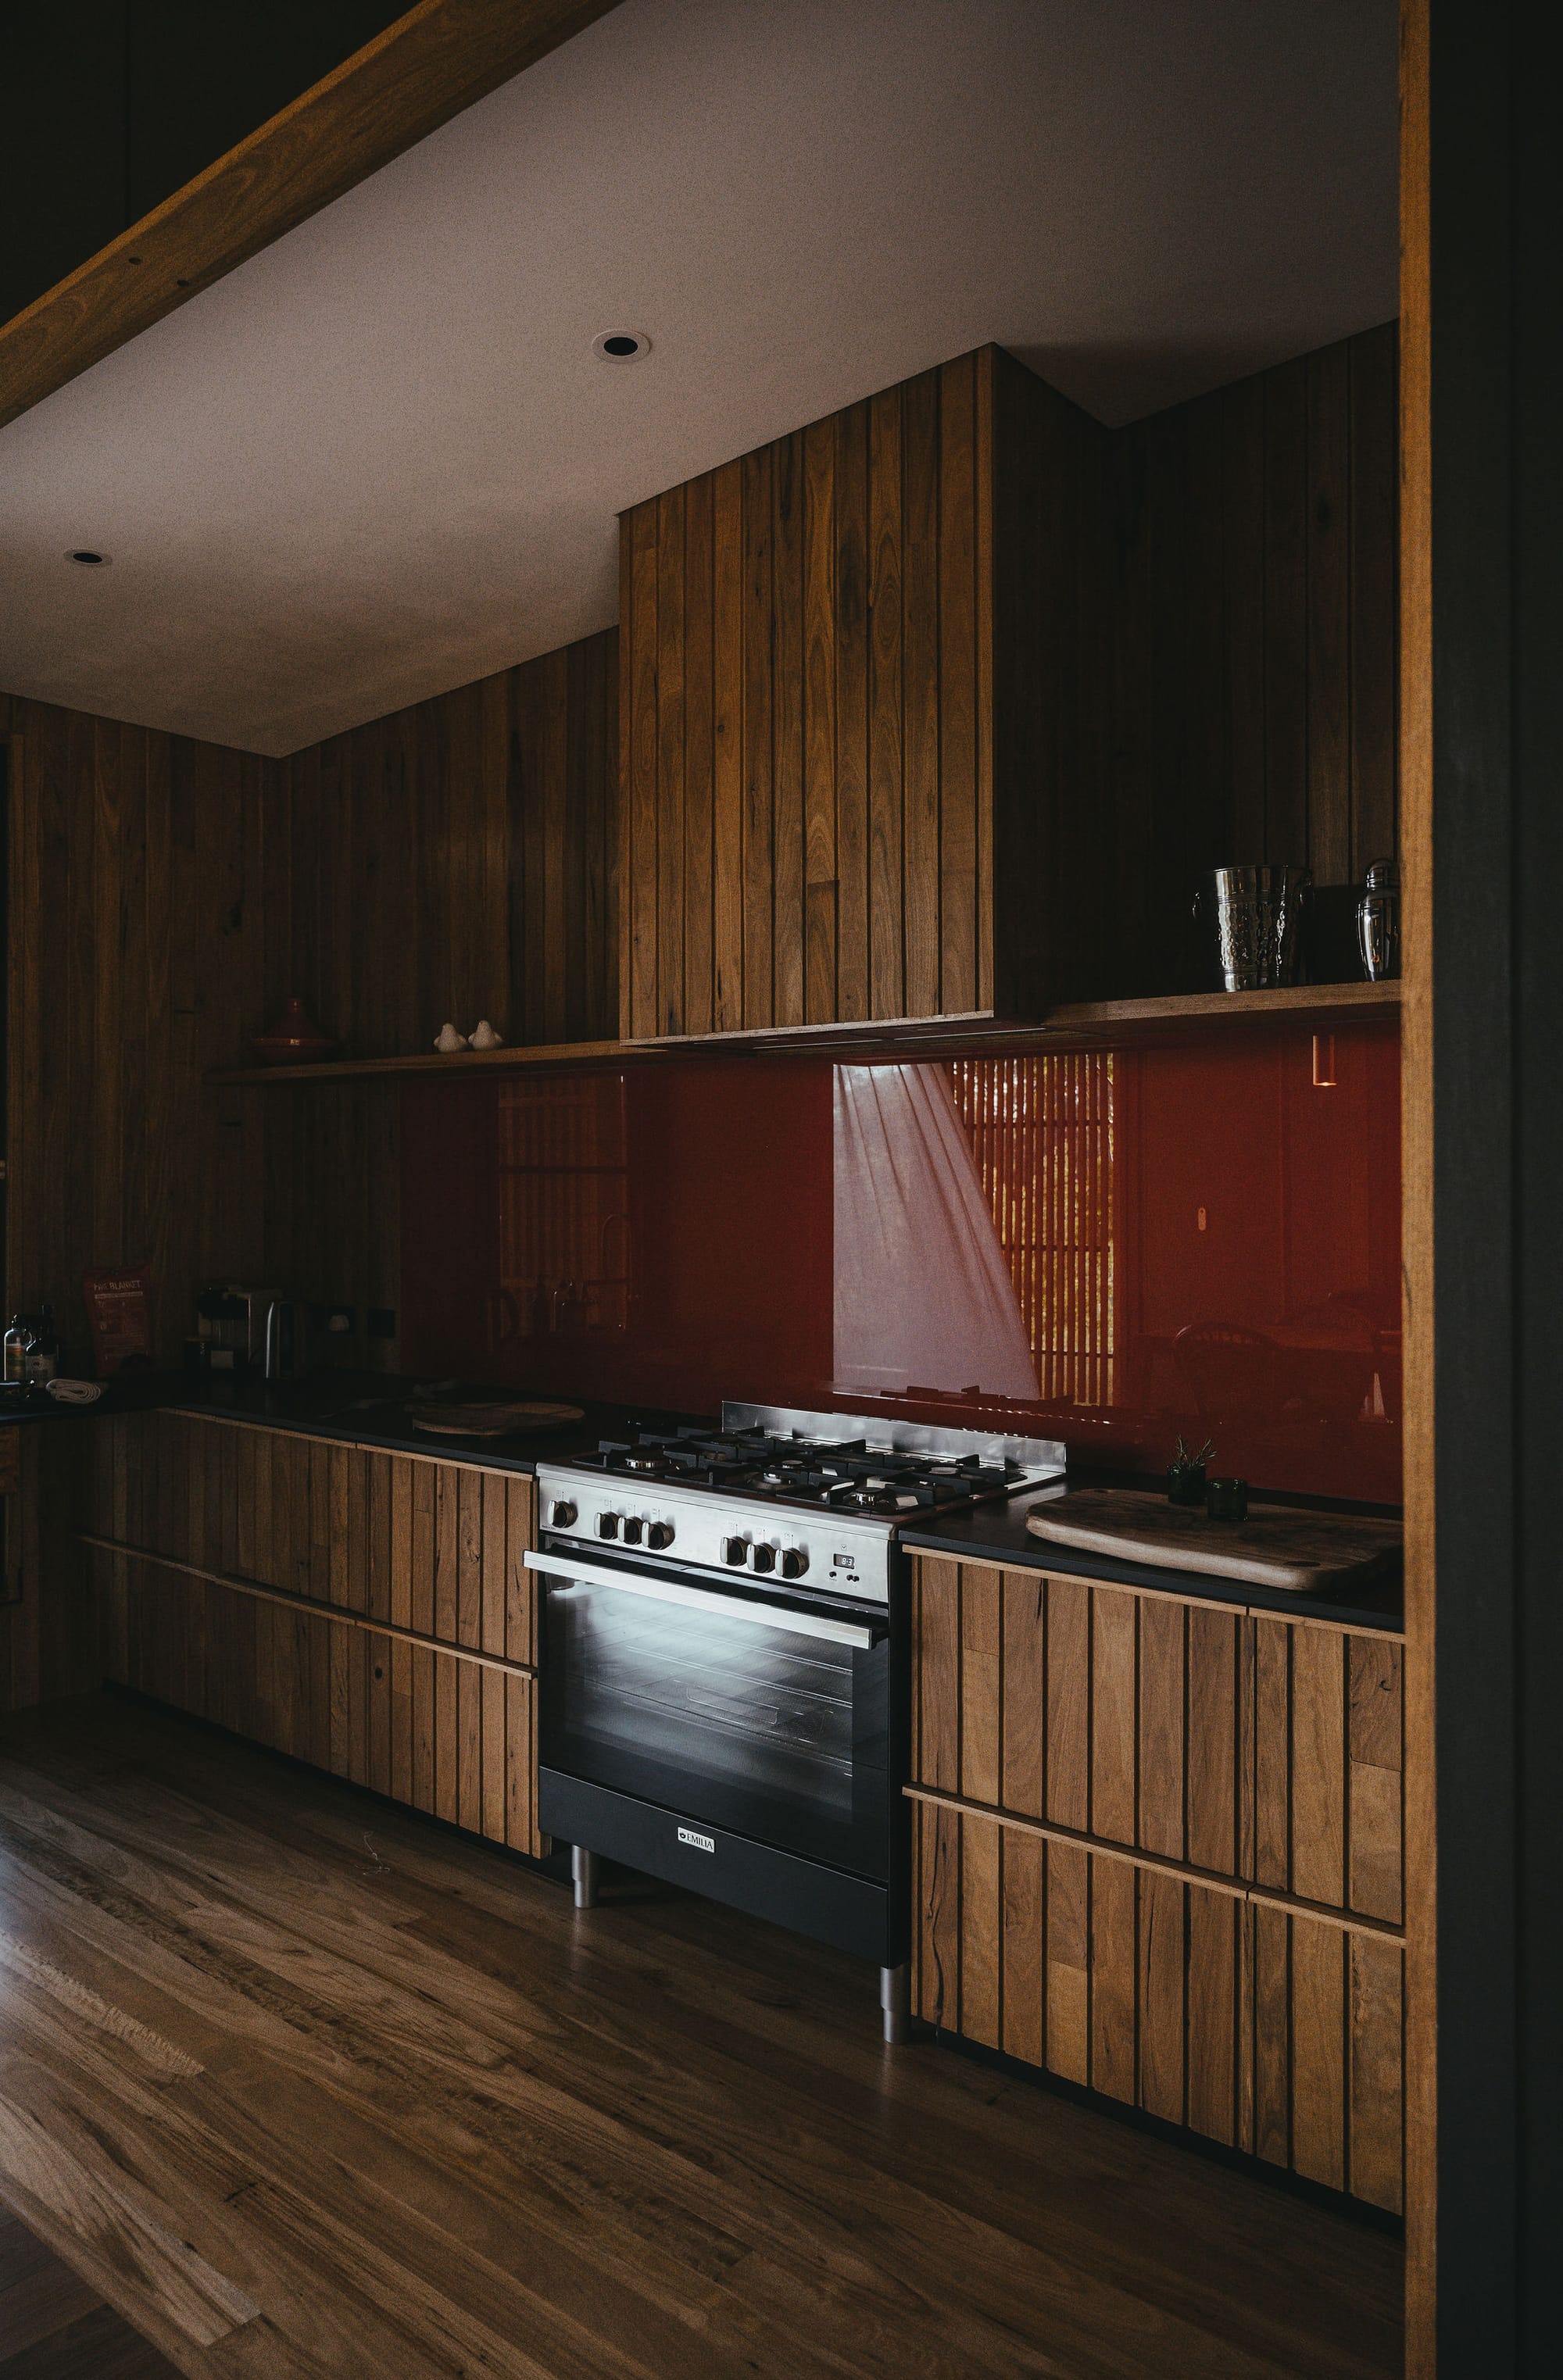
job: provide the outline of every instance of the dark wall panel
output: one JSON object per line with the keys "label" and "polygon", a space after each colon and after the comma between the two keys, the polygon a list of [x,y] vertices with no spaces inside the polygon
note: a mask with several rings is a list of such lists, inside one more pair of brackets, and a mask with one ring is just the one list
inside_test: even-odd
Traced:
{"label": "dark wall panel", "polygon": [[1265,861],[1307,864],[1318,886],[1359,882],[1369,861],[1397,851],[1397,330],[1391,322],[1119,431],[1109,443],[1107,514],[1114,858],[1122,995],[1195,988],[1197,961],[1187,918],[1194,872],[1207,866]]}

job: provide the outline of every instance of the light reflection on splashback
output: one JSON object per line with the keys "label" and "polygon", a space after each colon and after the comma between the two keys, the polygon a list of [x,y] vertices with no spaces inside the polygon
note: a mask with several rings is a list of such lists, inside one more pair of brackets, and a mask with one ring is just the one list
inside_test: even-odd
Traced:
{"label": "light reflection on splashback", "polygon": [[1392,1501],[1399,1498],[1398,1042],[1392,1030],[1337,1030],[1332,1084],[1315,1085],[1311,1036],[1292,1030],[1151,1049],[901,1064],[726,1057],[476,1082],[421,1079],[404,1091],[403,1331],[412,1368],[701,1414],[729,1398],[981,1422],[1065,1439],[1082,1460],[1134,1471],[1161,1467],[1177,1435],[1215,1438],[1219,1466],[1276,1488]]}

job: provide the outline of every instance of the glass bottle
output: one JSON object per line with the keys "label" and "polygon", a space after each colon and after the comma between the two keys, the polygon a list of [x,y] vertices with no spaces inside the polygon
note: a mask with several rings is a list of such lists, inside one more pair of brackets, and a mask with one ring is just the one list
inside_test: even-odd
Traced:
{"label": "glass bottle", "polygon": [[26,1396],[29,1383],[29,1363],[33,1336],[25,1315],[18,1311],[14,1314],[4,1336],[3,1352],[4,1389],[7,1396],[13,1400]]}
{"label": "glass bottle", "polygon": [[51,1305],[45,1303],[40,1310],[37,1329],[28,1354],[27,1369],[29,1379],[43,1385],[55,1378],[58,1371],[59,1345]]}

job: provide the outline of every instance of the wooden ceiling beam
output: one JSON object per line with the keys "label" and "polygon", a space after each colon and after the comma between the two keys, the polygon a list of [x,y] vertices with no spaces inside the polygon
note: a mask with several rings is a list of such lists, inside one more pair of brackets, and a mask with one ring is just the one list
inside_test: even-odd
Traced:
{"label": "wooden ceiling beam", "polygon": [[424,0],[0,329],[0,426],[12,420],[385,164],[430,133],[607,13],[617,0]]}

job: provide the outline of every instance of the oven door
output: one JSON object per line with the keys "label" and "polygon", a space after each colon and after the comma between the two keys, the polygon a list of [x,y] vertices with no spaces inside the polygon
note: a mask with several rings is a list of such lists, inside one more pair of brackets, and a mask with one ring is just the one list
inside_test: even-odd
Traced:
{"label": "oven door", "polygon": [[763,1588],[577,1554],[527,1554],[543,1593],[542,1762],[544,1767],[867,1879],[888,1878],[890,1626],[885,1609],[768,1592]]}

